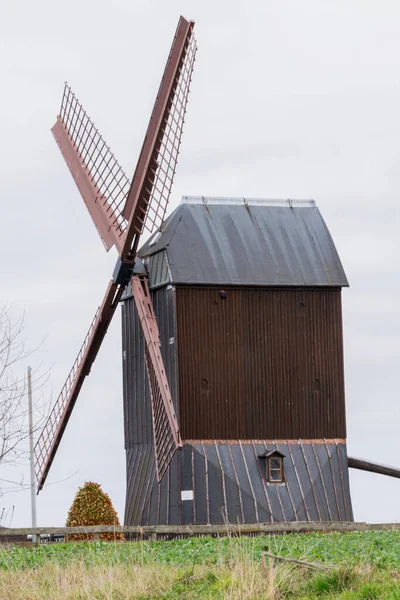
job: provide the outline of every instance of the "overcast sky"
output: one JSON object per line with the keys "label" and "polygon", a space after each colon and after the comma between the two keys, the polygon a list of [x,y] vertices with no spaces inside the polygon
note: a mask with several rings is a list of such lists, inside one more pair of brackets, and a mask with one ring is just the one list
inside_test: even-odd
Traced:
{"label": "overcast sky", "polygon": [[[398,378],[400,353],[400,207],[400,6],[397,0],[244,0],[94,1],[0,0],[0,304],[12,304],[15,316],[26,310],[26,334],[31,347],[45,338],[39,352],[31,360],[32,366],[53,370],[44,397],[57,397],[110,278],[116,257],[114,249],[107,255],[50,131],[59,108],[64,80],[68,81],[129,175],[133,172],[179,15],[196,20],[196,35],[199,48],[171,207],[172,211],[183,194],[315,199],[336,243],[351,286],[343,291],[346,390],[349,455],[400,466],[400,410]],[[118,311],[88,380],[82,390],[45,487],[38,498],[38,524],[62,526],[78,486],[89,480],[100,481],[123,519],[125,486],[125,463],[122,412],[120,315]],[[351,490],[356,520],[397,521],[400,517],[399,498],[400,480],[351,470]],[[1,496],[0,508],[15,505],[13,526],[30,525],[29,490]],[[5,471],[2,476],[17,478],[21,470]]]}

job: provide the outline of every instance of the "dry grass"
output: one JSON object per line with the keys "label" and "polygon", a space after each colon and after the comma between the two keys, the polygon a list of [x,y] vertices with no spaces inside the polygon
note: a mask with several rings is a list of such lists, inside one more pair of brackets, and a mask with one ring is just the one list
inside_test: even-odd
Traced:
{"label": "dry grass", "polygon": [[0,597],[12,600],[49,600],[72,599],[76,600],[91,599],[124,599],[150,596],[151,593],[157,594],[171,583],[174,575],[171,569],[150,567],[145,567],[137,565],[104,567],[99,565],[89,570],[82,562],[66,566],[61,566],[51,563],[36,570],[5,572],[0,575]]}
{"label": "dry grass", "polygon": [[183,569],[173,565],[146,565],[130,564],[109,566],[101,565],[89,569],[81,562],[64,566],[50,563],[37,569],[8,571],[0,572],[0,598],[10,600],[126,600],[130,599],[147,600],[159,598],[184,598],[196,600],[200,598],[225,598],[231,600],[248,600],[253,599],[276,600],[277,582],[289,574],[291,570],[268,566],[262,562],[257,564],[237,559],[228,567],[215,567],[195,565],[189,569]]}

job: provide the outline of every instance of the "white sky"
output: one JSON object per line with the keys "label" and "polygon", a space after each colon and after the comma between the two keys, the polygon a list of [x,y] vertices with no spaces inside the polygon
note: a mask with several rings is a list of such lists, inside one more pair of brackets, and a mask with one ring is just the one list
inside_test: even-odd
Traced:
{"label": "white sky", "polygon": [[[0,275],[0,304],[12,304],[15,314],[26,310],[26,333],[31,347],[46,337],[31,366],[53,367],[45,398],[57,396],[109,281],[116,257],[114,249],[107,255],[49,130],[59,109],[64,79],[68,81],[126,170],[132,175],[179,15],[195,19],[199,49],[171,208],[175,207],[183,194],[315,199],[332,234],[352,287],[343,291],[348,437],[349,455],[400,466],[400,408],[397,376],[400,356],[399,278],[400,176],[400,6],[397,1],[347,0],[230,0],[110,1],[0,0]],[[102,483],[123,519],[125,484],[125,463],[122,412],[120,317],[117,313],[91,374],[79,398],[45,488],[38,498],[38,524],[62,526],[78,486],[90,479]],[[351,489],[356,520],[398,521],[400,481],[351,470]],[[0,510],[15,505],[13,526],[30,525],[29,490],[0,497]],[[19,477],[20,469],[5,472],[0,477]]]}

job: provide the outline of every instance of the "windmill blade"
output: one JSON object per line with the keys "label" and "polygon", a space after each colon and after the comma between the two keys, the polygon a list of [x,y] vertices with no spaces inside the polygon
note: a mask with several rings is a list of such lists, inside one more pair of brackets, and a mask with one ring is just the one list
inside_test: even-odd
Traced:
{"label": "windmill blade", "polygon": [[98,309],[76,359],[58,398],[37,441],[34,451],[35,461],[35,470],[38,486],[38,492],[42,489],[76,401],[85,378],[89,373],[108,328],[122,294],[124,286],[111,280],[109,284],[102,304]]}
{"label": "windmill blade", "polygon": [[130,187],[130,182],[108,146],[81,105],[69,86],[65,84],[60,113],[52,130],[54,136],[98,231],[107,251],[114,245],[121,251],[122,245],[121,239],[125,232],[127,223],[121,213]]}
{"label": "windmill blade", "polygon": [[154,312],[146,277],[139,275],[133,275],[131,282],[131,287],[144,335],[146,348],[146,363],[151,397],[157,473],[158,481],[160,481],[177,449],[182,446],[179,429],[171,394],[160,349],[160,340],[157,322]]}
{"label": "windmill blade", "polygon": [[123,259],[133,260],[140,236],[145,228],[151,232],[160,227],[164,219],[174,178],[181,140],[189,91],[197,47],[193,32],[194,22],[188,21],[181,17],[176,32],[155,103],[127,199],[123,214],[129,223],[121,255]]}

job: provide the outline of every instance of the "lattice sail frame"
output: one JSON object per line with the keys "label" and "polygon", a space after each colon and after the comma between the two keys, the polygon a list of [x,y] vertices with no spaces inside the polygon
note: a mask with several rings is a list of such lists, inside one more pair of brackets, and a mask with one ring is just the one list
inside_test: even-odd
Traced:
{"label": "lattice sail frame", "polygon": [[77,376],[81,366],[85,352],[93,336],[94,329],[99,318],[100,310],[100,306],[96,312],[80,350],[60,393],[54,405],[39,437],[34,450],[35,462],[35,474],[39,483],[42,477],[47,460],[47,457],[51,449],[52,442],[55,438],[56,434],[65,411],[72,388],[76,382]]}
{"label": "lattice sail frame", "polygon": [[174,179],[180,146],[197,48],[196,40],[193,32],[194,22],[189,22],[181,17],[177,29],[164,72],[150,119],[145,138],[132,181],[123,214],[129,223],[121,257],[132,261],[136,251],[140,235],[146,230],[150,233],[160,228],[164,220]]}
{"label": "lattice sail frame", "polygon": [[110,280],[102,304],[97,310],[88,331],[77,357],[34,447],[35,467],[35,473],[38,485],[38,492],[42,489],[73,408],[85,378],[89,373],[116,309],[120,300],[124,287]]}
{"label": "lattice sail frame", "polygon": [[171,105],[168,109],[167,117],[164,121],[164,130],[162,139],[157,152],[157,166],[151,168],[154,178],[152,190],[146,189],[150,194],[148,205],[141,232],[145,229],[151,233],[160,228],[164,220],[175,175],[188,100],[197,47],[195,37],[192,33],[183,63]]}
{"label": "lattice sail frame", "polygon": [[[55,125],[52,130],[86,204],[108,250],[110,246],[102,229],[102,224],[97,222],[92,212],[93,204],[97,204],[97,209],[101,211],[107,221],[108,232],[112,231],[113,240],[118,250],[127,228],[127,222],[122,213],[130,187],[131,183],[109,147],[99,132],[68,84],[65,83],[59,116]],[[88,179],[84,187],[81,179]],[[66,132],[67,140],[63,139]],[[60,124],[64,130],[60,130]]]}
{"label": "lattice sail frame", "polygon": [[178,423],[161,353],[161,346],[157,320],[155,316],[146,277],[136,275],[131,278],[131,287],[145,342],[145,354],[151,401],[156,461],[157,477],[160,481],[177,449],[182,446]]}
{"label": "lattice sail frame", "polygon": [[158,483],[160,482],[168,467],[176,451],[182,444],[177,445],[174,435],[167,418],[161,391],[147,348],[145,349],[146,360],[146,368],[148,377],[152,412],[152,416],[155,446],[156,470]]}

